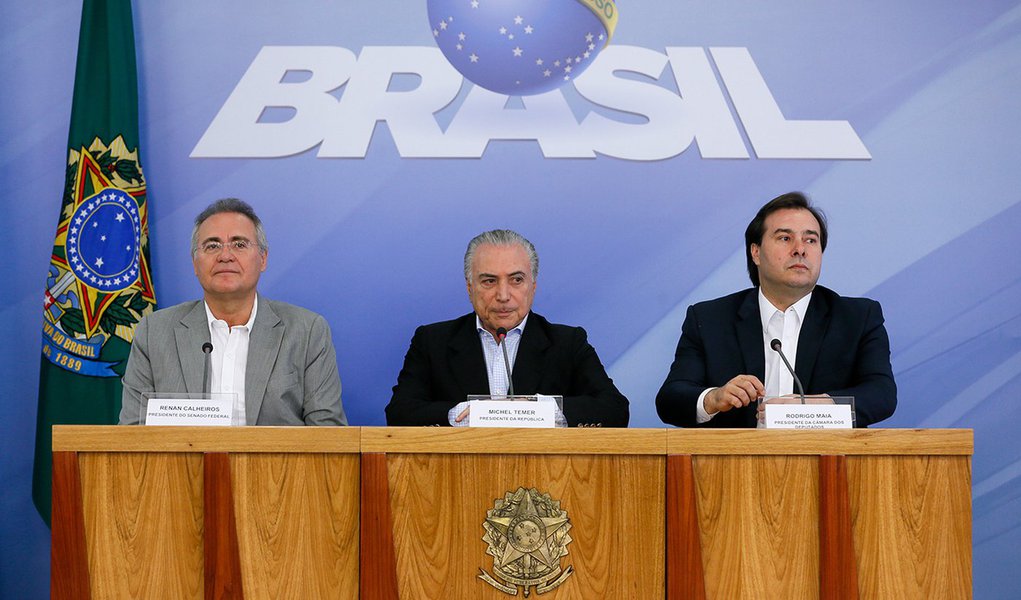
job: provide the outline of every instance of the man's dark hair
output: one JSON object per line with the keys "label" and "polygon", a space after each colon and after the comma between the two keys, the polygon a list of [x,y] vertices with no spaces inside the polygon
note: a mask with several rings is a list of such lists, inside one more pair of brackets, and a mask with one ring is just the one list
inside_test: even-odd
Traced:
{"label": "man's dark hair", "polygon": [[785,209],[799,209],[808,210],[815,218],[819,224],[820,245],[823,253],[826,249],[828,236],[826,219],[824,213],[819,209],[813,206],[807,197],[802,192],[789,192],[773,199],[764,205],[749,224],[745,232],[745,241],[747,268],[749,276],[754,287],[760,285],[758,268],[752,259],[751,244],[761,245],[765,231],[765,222],[768,216],[774,212]]}

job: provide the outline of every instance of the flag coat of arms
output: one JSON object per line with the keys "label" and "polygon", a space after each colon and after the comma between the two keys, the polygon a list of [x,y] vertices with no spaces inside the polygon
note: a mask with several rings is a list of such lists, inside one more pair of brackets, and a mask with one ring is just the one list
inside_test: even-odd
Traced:
{"label": "flag coat of arms", "polygon": [[156,301],[149,268],[148,213],[147,191],[139,154],[137,74],[130,0],[84,0],[69,133],[64,189],[42,302],[42,348],[33,491],[35,505],[46,522],[50,523],[52,462],[51,431],[53,424],[116,424],[121,401],[121,382],[136,323],[155,308]]}

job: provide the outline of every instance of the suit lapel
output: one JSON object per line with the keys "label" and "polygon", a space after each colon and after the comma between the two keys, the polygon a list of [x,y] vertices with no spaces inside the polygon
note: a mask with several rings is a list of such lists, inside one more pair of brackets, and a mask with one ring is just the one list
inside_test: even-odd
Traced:
{"label": "suit lapel", "polygon": [[[174,329],[175,340],[186,391],[193,394],[203,393],[202,380],[205,366],[204,361],[205,357],[201,347],[210,340],[209,326],[203,302],[198,300],[194,306],[179,322]],[[159,391],[173,391],[171,390],[155,390]]]}
{"label": "suit lapel", "polygon": [[472,313],[461,319],[454,334],[451,338],[448,347],[448,363],[453,371],[452,375],[461,392],[458,402],[465,400],[468,394],[489,394],[489,387],[487,371],[481,343],[475,321],[475,315]]}
{"label": "suit lapel", "polygon": [[735,324],[736,332],[744,364],[744,373],[753,375],[763,381],[765,374],[765,360],[762,327],[761,317],[758,305],[758,289],[753,287],[746,295],[738,311],[738,318]]}
{"label": "suit lapel", "polygon": [[[761,316],[758,303],[758,288],[753,288],[745,297],[738,311],[738,318],[735,324],[736,332],[745,368],[742,373],[753,375],[761,381],[765,380],[765,359]],[[756,413],[754,403],[744,408],[744,427],[756,427]]]}
{"label": "suit lapel", "polygon": [[269,377],[277,357],[285,330],[284,325],[267,300],[259,296],[256,318],[249,339],[249,347],[246,367],[245,388],[246,420],[249,425],[257,424],[267,387]]}
{"label": "suit lapel", "polygon": [[512,369],[512,380],[517,394],[532,394],[536,393],[542,380],[545,364],[543,359],[546,350],[551,344],[540,317],[531,313],[522,335]]}
{"label": "suit lapel", "polygon": [[823,341],[828,326],[830,307],[829,299],[821,289],[817,287],[811,298],[799,335],[797,352],[794,367],[805,388],[805,393],[812,393],[811,383],[815,365],[820,351],[823,346]]}

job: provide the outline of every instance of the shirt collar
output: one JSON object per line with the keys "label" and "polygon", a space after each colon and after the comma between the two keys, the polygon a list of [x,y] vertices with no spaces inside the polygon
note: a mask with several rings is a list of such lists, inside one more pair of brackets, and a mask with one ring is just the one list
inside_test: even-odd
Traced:
{"label": "shirt collar", "polygon": [[[764,295],[760,287],[757,292],[761,323],[763,333],[767,332],[769,322],[775,312],[779,311]],[[800,322],[804,321],[805,314],[810,303],[813,292],[809,292],[790,307],[789,306],[788,311],[793,311],[797,316]]]}
{"label": "shirt collar", "polygon": [[[519,335],[523,334],[523,330],[527,322],[528,317],[530,313],[528,313],[522,320],[518,325],[508,331],[508,336],[512,331],[517,331]],[[488,330],[485,329],[481,322],[481,320],[476,312],[476,328],[480,333],[484,332],[489,334]]]}
{"label": "shirt collar", "polygon": [[[258,296],[257,294],[254,300],[252,311],[249,319],[243,326],[251,331],[253,327],[257,312],[258,304]],[[207,323],[210,328],[212,328],[213,324],[218,321],[225,324],[225,321],[216,318],[212,313],[208,305],[204,299],[203,303],[207,318]]]}

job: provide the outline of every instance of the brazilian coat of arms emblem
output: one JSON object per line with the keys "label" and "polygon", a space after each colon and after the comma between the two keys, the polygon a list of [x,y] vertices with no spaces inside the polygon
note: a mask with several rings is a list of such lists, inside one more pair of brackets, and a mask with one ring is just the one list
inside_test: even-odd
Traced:
{"label": "brazilian coat of arms emblem", "polygon": [[488,544],[487,553],[493,557],[493,575],[481,568],[478,577],[494,587],[508,594],[516,596],[521,585],[525,597],[529,597],[532,586],[539,595],[549,591],[564,583],[573,572],[573,566],[561,567],[561,558],[568,555],[567,545],[573,540],[568,533],[572,526],[566,511],[561,509],[559,501],[552,499],[548,493],[541,493],[534,488],[528,489],[520,487],[514,492],[507,492],[504,498],[496,498],[494,507],[488,511],[483,526],[485,533],[482,539]]}
{"label": "brazilian coat of arms emblem", "polygon": [[119,377],[120,362],[103,361],[103,349],[109,340],[118,339],[129,345],[133,337],[133,327],[145,315],[151,313],[156,301],[149,272],[146,184],[138,163],[137,150],[129,150],[119,135],[107,146],[97,137],[90,148],[70,149],[61,218],[54,244],[44,297],[43,355],[57,366],[77,374],[101,377]]}

